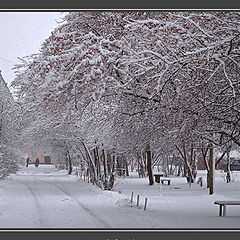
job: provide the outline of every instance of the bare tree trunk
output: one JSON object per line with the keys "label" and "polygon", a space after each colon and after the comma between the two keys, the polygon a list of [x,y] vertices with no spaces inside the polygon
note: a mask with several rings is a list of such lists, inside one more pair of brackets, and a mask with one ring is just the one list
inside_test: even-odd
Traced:
{"label": "bare tree trunk", "polygon": [[183,177],[187,177],[187,170],[185,165],[183,161],[183,170],[182,175]]}
{"label": "bare tree trunk", "polygon": [[194,181],[196,176],[194,170],[195,170],[193,166],[193,148],[191,147],[190,157],[189,155],[190,160],[188,160],[188,159],[185,146],[183,147],[183,151],[181,151],[181,150],[177,145],[176,147],[180,154],[184,163],[185,169],[186,170],[185,175],[187,172],[186,178],[188,183],[193,183]]}
{"label": "bare tree trunk", "polygon": [[97,177],[99,177],[99,173],[98,164],[97,154],[96,150],[97,152],[96,146],[93,150],[95,163],[97,175]]}
{"label": "bare tree trunk", "polygon": [[147,166],[148,175],[149,179],[149,185],[153,185],[154,183],[152,171],[152,158],[151,153],[150,146],[148,143],[146,150]]}
{"label": "bare tree trunk", "polygon": [[107,168],[108,174],[111,174],[111,160],[112,162],[111,155],[109,154],[107,154]]}
{"label": "bare tree trunk", "polygon": [[120,158],[119,155],[116,159],[116,168],[118,176],[121,176],[122,175],[120,162]]}
{"label": "bare tree trunk", "polygon": [[231,180],[231,176],[230,161],[230,153],[228,150],[227,155],[227,171],[226,180],[228,184]]}
{"label": "bare tree trunk", "polygon": [[69,168],[69,163],[67,153],[66,151],[65,156],[65,167],[66,165],[65,169],[68,170]]}
{"label": "bare tree trunk", "polygon": [[177,176],[181,176],[180,175],[182,171],[182,161],[178,166]]}
{"label": "bare tree trunk", "polygon": [[144,176],[145,171],[144,173],[144,167],[142,163],[143,162],[142,157],[143,159],[142,155],[142,151],[140,154],[137,152],[137,158],[138,166],[138,170],[139,178],[141,177],[145,177]]}
{"label": "bare tree trunk", "polygon": [[102,155],[104,170],[104,183],[103,181],[104,186],[104,190],[107,190],[108,188],[108,175],[107,168],[106,157],[104,149],[102,149]]}
{"label": "bare tree trunk", "polygon": [[66,153],[66,168],[68,171],[69,176],[72,172],[72,162],[69,150],[67,148]]}
{"label": "bare tree trunk", "polygon": [[111,177],[110,175],[108,190],[112,190],[114,185],[115,177],[115,169],[116,157],[114,154],[112,162]]}
{"label": "bare tree trunk", "polygon": [[202,155],[206,170],[207,170],[207,188],[209,188],[209,161],[207,159],[207,153],[209,149],[208,147],[206,148],[205,149],[202,145],[201,150]]}
{"label": "bare tree trunk", "polygon": [[216,166],[213,163],[213,149],[212,144],[210,144],[209,151],[209,195],[212,195],[213,193],[213,186],[214,182],[213,184],[214,179],[213,177],[214,171],[213,173],[214,169],[212,169]]}
{"label": "bare tree trunk", "polygon": [[134,168],[133,158],[131,158],[130,165],[130,171],[133,172]]}
{"label": "bare tree trunk", "polygon": [[126,176],[129,176],[128,163],[126,159],[126,157],[124,157],[124,164],[125,168]]}
{"label": "bare tree trunk", "polygon": [[100,162],[99,153],[98,147],[96,147],[96,152],[97,166],[97,170],[99,178],[101,178],[101,166]]}
{"label": "bare tree trunk", "polygon": [[68,174],[70,175],[72,172],[72,161],[70,155],[69,158],[69,169]]}
{"label": "bare tree trunk", "polygon": [[97,176],[96,166],[95,165],[94,160],[93,160],[91,155],[87,147],[83,141],[82,144],[86,152],[86,154],[89,160],[89,164],[91,177],[93,182],[95,182],[100,188],[101,186],[101,185]]}

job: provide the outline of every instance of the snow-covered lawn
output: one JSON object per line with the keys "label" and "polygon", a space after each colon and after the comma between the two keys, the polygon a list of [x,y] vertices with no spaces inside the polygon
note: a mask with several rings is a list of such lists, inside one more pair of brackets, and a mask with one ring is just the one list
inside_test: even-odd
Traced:
{"label": "snow-covered lawn", "polygon": [[[152,228],[240,228],[240,206],[227,206],[227,217],[218,217],[219,206],[212,203],[217,200],[240,200],[240,172],[233,172],[233,182],[228,183],[224,180],[225,173],[216,170],[215,175],[214,195],[209,195],[209,191],[206,187],[206,171],[198,171],[198,177],[203,177],[203,187],[196,183],[189,185],[184,177],[170,177],[171,181],[170,185],[163,185],[155,183],[151,186],[148,185],[148,178],[138,178],[133,172],[129,179],[118,179],[115,186],[115,191],[121,192],[121,195],[128,199],[125,204],[125,208],[132,208],[139,211],[145,222],[151,225]],[[138,194],[140,197],[140,209],[138,210],[136,206],[136,199]],[[143,212],[144,200],[147,196],[147,211]],[[134,194],[134,199],[133,204],[130,204],[130,200],[132,191]]]}
{"label": "snow-covered lawn", "polygon": [[[31,164],[28,168],[22,167],[17,174],[13,174],[5,180],[0,181],[0,228],[102,228],[106,229],[119,228],[189,228],[240,228],[240,206],[228,206],[226,217],[218,217],[218,206],[212,203],[216,200],[240,200],[240,173],[234,171],[234,182],[226,183],[224,180],[224,173],[216,172],[214,194],[209,196],[205,181],[202,187],[195,183],[190,186],[187,184],[185,178],[179,177],[171,177],[171,185],[165,185],[155,184],[149,187],[147,178],[138,178],[135,172],[128,178],[117,178],[113,191],[104,191],[93,185],[84,181],[73,174],[69,176],[65,170],[60,171],[52,166],[42,165],[37,168]],[[140,196],[140,208],[136,208],[136,197],[138,193]],[[143,211],[143,207],[145,196],[148,199],[147,210]],[[205,171],[199,171],[198,176],[202,176],[204,181],[206,178]],[[132,191],[134,195],[133,203],[131,204],[130,200]]]}

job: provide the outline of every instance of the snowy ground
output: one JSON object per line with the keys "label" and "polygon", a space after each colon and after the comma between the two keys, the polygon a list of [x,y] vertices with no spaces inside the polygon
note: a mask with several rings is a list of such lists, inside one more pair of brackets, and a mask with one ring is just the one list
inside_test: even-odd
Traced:
{"label": "snowy ground", "polygon": [[[198,177],[203,177],[203,187],[196,183],[189,186],[186,181],[186,178],[178,177],[170,177],[171,181],[171,186],[154,183],[153,187],[148,185],[148,179],[146,178],[139,179],[136,175],[132,173],[132,179],[119,179],[115,186],[115,190],[122,192],[120,193],[130,200],[131,192],[134,192],[134,202],[131,206],[127,201],[125,206],[136,209],[136,196],[139,195],[141,204],[139,212],[143,217],[145,222],[149,224],[153,228],[196,228],[240,228],[240,206],[227,206],[227,217],[218,217],[219,206],[212,203],[217,200],[240,200],[240,172],[232,172],[233,182],[228,183],[224,180],[225,173],[216,170],[215,177],[214,194],[209,196],[209,191],[206,187],[206,171],[198,171]],[[147,212],[141,211],[142,208],[143,210],[144,200],[147,196],[148,201]]]}
{"label": "snowy ground", "polygon": [[[0,228],[4,229],[9,228],[100,228],[108,229],[117,228],[195,228],[240,228],[240,206],[228,206],[226,217],[218,217],[218,207],[212,203],[216,200],[240,200],[240,173],[234,172],[234,182],[226,183],[224,180],[224,173],[216,172],[216,177],[214,194],[209,196],[205,184],[201,187],[194,183],[190,188],[183,177],[171,177],[171,186],[156,184],[149,186],[147,178],[138,178],[135,172],[128,178],[117,178],[114,190],[111,192],[98,189],[95,185],[85,182],[74,175],[69,176],[65,171],[59,171],[52,166],[42,165],[37,168],[31,164],[28,168],[22,167],[19,172],[10,176],[5,180],[0,181]],[[140,208],[136,208],[136,195],[140,194]],[[145,196],[148,199],[147,210],[143,211],[143,207]],[[200,171],[199,175],[205,179],[205,171]],[[131,205],[130,201],[132,191],[134,194],[134,200]]]}

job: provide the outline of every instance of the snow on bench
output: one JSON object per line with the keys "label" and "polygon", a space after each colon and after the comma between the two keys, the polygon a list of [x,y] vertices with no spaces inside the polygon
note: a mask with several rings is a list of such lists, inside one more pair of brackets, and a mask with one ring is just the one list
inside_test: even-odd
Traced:
{"label": "snow on bench", "polygon": [[161,181],[162,184],[164,184],[164,182],[167,182],[169,186],[171,181],[171,180],[167,178],[162,178]]}
{"label": "snow on bench", "polygon": [[220,206],[219,211],[219,216],[226,216],[226,206],[229,205],[240,205],[240,201],[215,201],[214,204],[216,204]]}

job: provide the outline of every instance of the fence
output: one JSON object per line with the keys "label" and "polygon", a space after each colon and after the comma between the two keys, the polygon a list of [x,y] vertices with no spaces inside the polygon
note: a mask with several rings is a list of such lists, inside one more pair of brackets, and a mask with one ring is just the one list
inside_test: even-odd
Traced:
{"label": "fence", "polygon": [[[136,198],[136,206],[140,209],[141,208],[140,205],[140,195],[138,194]],[[145,198],[144,201],[144,206],[143,204],[144,207],[143,208],[145,212],[147,208],[147,198]],[[131,205],[133,203],[134,195],[133,191],[131,194],[131,200],[130,198]]]}

